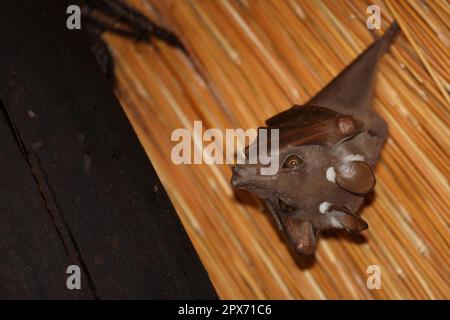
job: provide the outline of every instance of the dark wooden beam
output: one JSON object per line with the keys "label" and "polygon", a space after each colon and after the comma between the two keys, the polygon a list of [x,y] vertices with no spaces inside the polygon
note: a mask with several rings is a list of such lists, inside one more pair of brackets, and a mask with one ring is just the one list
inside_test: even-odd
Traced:
{"label": "dark wooden beam", "polygon": [[[0,1],[0,97],[2,101],[0,121],[0,187],[0,298],[162,298],[217,298],[216,294],[206,273],[170,202],[168,197],[105,77],[92,54],[83,32],[66,30],[66,2],[59,0],[25,1]],[[83,271],[83,286],[81,291],[65,289],[66,269],[69,264],[79,264]]]}

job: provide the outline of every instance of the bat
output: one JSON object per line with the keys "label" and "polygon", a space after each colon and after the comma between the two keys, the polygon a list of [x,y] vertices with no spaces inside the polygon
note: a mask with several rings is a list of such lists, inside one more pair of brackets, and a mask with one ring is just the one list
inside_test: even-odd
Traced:
{"label": "bat", "polygon": [[274,175],[262,175],[258,169],[263,164],[235,164],[232,168],[232,186],[252,192],[264,200],[280,228],[286,235],[292,247],[299,256],[314,255],[320,231],[330,229],[341,229],[351,232],[360,232],[368,228],[368,224],[357,214],[366,195],[373,190],[376,182],[373,170],[388,134],[388,125],[371,107],[377,64],[392,42],[399,30],[398,24],[394,21],[388,30],[361,54],[324,88],[304,105],[296,105],[268,119],[264,128],[268,130],[279,129],[279,171]]}

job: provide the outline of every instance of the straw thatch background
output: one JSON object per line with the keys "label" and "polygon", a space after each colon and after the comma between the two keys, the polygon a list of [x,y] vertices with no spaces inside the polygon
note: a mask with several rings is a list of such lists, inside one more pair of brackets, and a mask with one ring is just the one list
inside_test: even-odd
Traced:
{"label": "straw thatch background", "polygon": [[[168,26],[179,35],[190,53],[189,57],[157,41],[153,46],[137,45],[113,36],[106,36],[116,60],[118,81],[117,94],[174,204],[221,298],[327,299],[332,298],[369,299],[449,298],[449,168],[448,155],[449,149],[450,7],[447,1],[395,1],[219,0],[134,0],[129,2],[159,23]],[[275,228],[262,203],[248,193],[233,191],[229,184],[231,173],[228,165],[173,165],[170,159],[171,148],[175,145],[169,138],[175,128],[192,128],[194,120],[202,120],[205,128],[247,128],[261,126],[266,118],[291,106],[304,102],[335,76],[385,30],[395,17],[403,31],[380,66],[374,106],[390,125],[390,136],[376,170],[377,182],[375,198],[362,214],[370,226],[363,239],[356,240],[342,232],[319,240],[316,260],[313,264],[297,265]],[[372,3],[380,5],[382,14],[382,30],[370,31],[366,28],[367,6]],[[366,286],[366,267],[379,264],[382,272],[382,289],[370,291]]]}

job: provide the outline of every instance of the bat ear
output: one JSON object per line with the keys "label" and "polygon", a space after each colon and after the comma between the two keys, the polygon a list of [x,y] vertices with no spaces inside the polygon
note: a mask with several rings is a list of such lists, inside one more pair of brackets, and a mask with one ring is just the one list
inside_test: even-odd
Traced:
{"label": "bat ear", "polygon": [[[358,233],[363,231],[367,229],[368,225],[366,221],[365,221],[361,218],[353,214],[343,210],[337,209],[336,208],[336,212],[339,213],[333,217],[334,221],[342,226],[342,228],[346,229],[347,231],[358,232]],[[331,210],[333,210],[332,207]]]}
{"label": "bat ear", "polygon": [[291,215],[282,218],[284,226],[291,242],[296,252],[300,255],[310,255],[314,254],[319,233],[317,228],[316,228],[308,221],[303,221],[296,219]]}
{"label": "bat ear", "polygon": [[361,161],[344,161],[335,169],[336,175],[335,182],[342,188],[353,193],[360,194],[365,194],[369,192],[374,188],[376,181],[372,169],[368,163]]}

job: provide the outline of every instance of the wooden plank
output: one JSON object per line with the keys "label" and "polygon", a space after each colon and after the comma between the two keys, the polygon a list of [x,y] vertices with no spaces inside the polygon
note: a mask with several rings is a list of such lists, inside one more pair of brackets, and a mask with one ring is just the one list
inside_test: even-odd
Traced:
{"label": "wooden plank", "polygon": [[[0,204],[0,299],[18,298],[93,298],[92,293],[88,290],[68,290],[66,286],[66,270],[69,265],[80,263],[76,257],[71,255],[61,240],[59,229],[48,210],[43,196],[38,189],[25,155],[21,151],[5,116],[2,103],[0,115],[0,143],[2,147],[0,154],[0,189],[2,193]],[[86,277],[82,277],[82,287],[88,287]]]}
{"label": "wooden plank", "polygon": [[[48,210],[58,222],[63,240],[72,248],[90,283],[81,290],[100,298],[215,298],[216,294],[203,267],[186,234],[157,176],[105,78],[92,55],[82,32],[66,30],[65,23],[67,2],[57,0],[46,0],[32,3],[25,1],[1,2],[0,7],[0,62],[0,96],[16,137],[21,143],[29,165],[37,179],[35,188],[44,192]],[[40,291],[34,297],[65,296],[42,280],[37,272],[30,281],[41,284]],[[16,247],[8,247],[11,255],[23,255]],[[0,176],[14,175],[15,171],[9,172],[3,167]],[[49,251],[49,259],[62,260]],[[15,233],[27,231],[16,227]],[[22,294],[11,292],[14,298]],[[41,233],[49,236],[44,229]]]}

